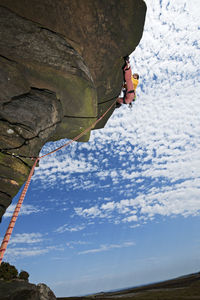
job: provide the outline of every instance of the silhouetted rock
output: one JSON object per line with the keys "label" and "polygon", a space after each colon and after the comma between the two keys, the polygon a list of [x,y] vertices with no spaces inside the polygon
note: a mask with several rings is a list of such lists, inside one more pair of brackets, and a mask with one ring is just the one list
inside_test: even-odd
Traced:
{"label": "silhouetted rock", "polygon": [[22,280],[15,280],[8,282],[6,282],[2,280],[0,280],[0,300],[56,300],[56,298],[54,294],[49,287],[48,288],[45,284],[41,284],[35,285]]}

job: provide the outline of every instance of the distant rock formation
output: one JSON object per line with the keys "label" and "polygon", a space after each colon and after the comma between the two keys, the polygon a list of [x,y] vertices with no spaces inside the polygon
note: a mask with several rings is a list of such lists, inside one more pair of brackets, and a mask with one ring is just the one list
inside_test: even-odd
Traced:
{"label": "distant rock formation", "polygon": [[56,297],[50,288],[44,284],[41,284],[35,285],[22,280],[14,280],[7,282],[0,280],[0,300],[56,300]]}
{"label": "distant rock formation", "polygon": [[[122,80],[122,71],[123,57],[134,50],[142,37],[146,11],[146,6],[144,0],[72,0],[62,0],[58,1],[50,0],[21,0],[17,1],[9,0],[0,0],[0,139],[0,218],[10,204],[12,199],[26,179],[33,162],[30,158],[37,156],[43,145],[48,141],[74,137],[94,122],[111,104],[119,93]],[[99,123],[96,129],[103,127],[112,113],[112,111]],[[90,135],[88,134],[79,141],[88,141]]]}

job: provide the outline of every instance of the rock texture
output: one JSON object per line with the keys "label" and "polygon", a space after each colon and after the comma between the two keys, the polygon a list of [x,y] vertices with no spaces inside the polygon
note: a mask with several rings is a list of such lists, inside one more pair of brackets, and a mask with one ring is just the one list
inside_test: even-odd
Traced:
{"label": "rock texture", "polygon": [[[26,178],[33,163],[30,158],[37,156],[45,142],[65,138],[73,138],[90,125],[110,106],[120,91],[122,80],[122,71],[123,57],[133,51],[138,44],[142,36],[146,10],[146,6],[143,0],[72,0],[62,0],[58,1],[50,0],[0,0],[0,139],[0,218]],[[112,111],[98,125],[96,129],[104,126]],[[89,133],[80,140],[86,142],[89,138]]]}
{"label": "rock texture", "polygon": [[44,284],[40,284],[36,285],[20,280],[15,280],[8,282],[6,282],[2,280],[0,280],[0,300],[56,300],[56,298],[53,292]]}
{"label": "rock texture", "polygon": [[39,291],[40,300],[56,300],[56,298],[54,294],[50,288],[44,284],[42,283],[41,283],[37,285],[37,288]]}

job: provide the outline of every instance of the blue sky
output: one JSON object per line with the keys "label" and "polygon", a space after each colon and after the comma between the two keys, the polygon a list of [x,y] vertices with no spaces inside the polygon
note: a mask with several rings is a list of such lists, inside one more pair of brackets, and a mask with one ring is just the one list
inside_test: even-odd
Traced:
{"label": "blue sky", "polygon": [[[199,233],[200,217],[200,81],[199,43],[200,31],[199,24],[200,1],[179,0],[169,1],[149,0],[144,34],[140,44],[132,55],[131,62],[133,71],[140,74],[140,84],[137,89],[137,100],[131,110],[126,105],[115,111],[104,129],[93,131],[89,143],[74,143],[69,147],[43,159],[35,172],[6,254],[5,259],[17,266],[19,270],[24,269],[30,273],[30,281],[36,283],[43,282],[50,286],[57,296],[80,295],[137,285],[166,279],[200,270],[200,237]],[[1,225],[2,233],[6,230],[14,205],[10,205]],[[63,144],[65,140],[46,144],[41,155]]]}

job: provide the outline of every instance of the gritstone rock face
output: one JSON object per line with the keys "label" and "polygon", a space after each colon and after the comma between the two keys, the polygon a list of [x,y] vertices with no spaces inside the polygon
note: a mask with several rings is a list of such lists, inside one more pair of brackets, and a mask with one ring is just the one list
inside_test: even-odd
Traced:
{"label": "gritstone rock face", "polygon": [[[111,105],[121,89],[123,56],[132,52],[138,44],[142,36],[146,10],[146,6],[143,0],[112,0],[108,1],[88,0],[62,0],[57,2],[53,0],[23,0],[19,1],[5,0],[0,0],[0,18],[1,22],[0,35],[0,171],[0,218],[4,213],[12,199],[26,179],[33,163],[30,158],[37,156],[42,147],[46,142],[65,138],[71,139],[88,127]],[[107,116],[99,123],[97,128],[103,127],[112,113],[112,109]],[[88,141],[90,134],[86,134],[80,141]]]}

